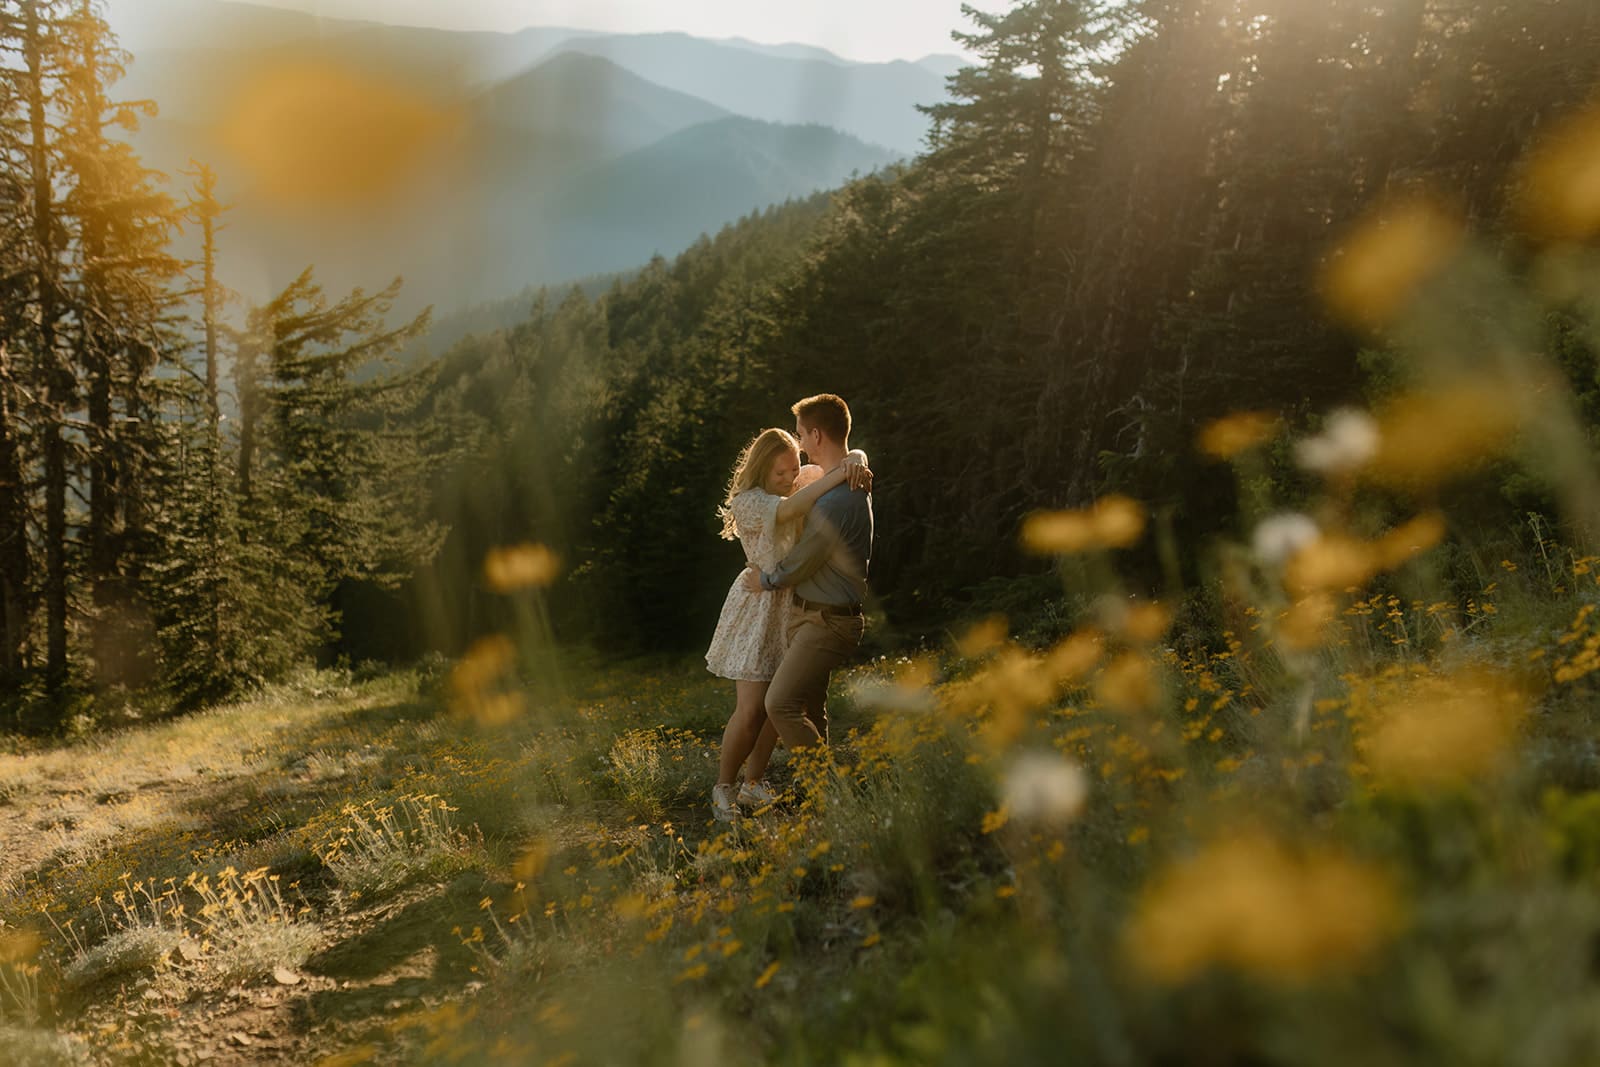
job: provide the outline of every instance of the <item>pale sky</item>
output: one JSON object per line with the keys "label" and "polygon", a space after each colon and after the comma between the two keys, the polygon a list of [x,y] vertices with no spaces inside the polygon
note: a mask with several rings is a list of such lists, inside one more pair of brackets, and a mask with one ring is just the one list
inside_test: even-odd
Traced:
{"label": "pale sky", "polygon": [[[931,53],[959,53],[949,31],[970,28],[960,13],[960,0],[545,0],[253,0],[262,3],[338,17],[447,28],[511,31],[530,26],[558,26],[614,32],[680,31],[706,38],[743,37],[765,44],[801,43],[820,46],[848,59],[867,61],[920,58]],[[137,8],[140,0],[111,0],[113,18]],[[1003,10],[1008,0],[976,0],[974,6],[987,10]]]}

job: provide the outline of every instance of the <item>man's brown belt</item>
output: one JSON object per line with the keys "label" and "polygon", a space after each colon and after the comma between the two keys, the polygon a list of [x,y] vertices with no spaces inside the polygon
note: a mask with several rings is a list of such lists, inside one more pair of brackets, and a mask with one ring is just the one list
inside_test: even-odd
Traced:
{"label": "man's brown belt", "polygon": [[815,611],[826,614],[853,616],[859,616],[863,614],[862,604],[831,605],[808,601],[796,595],[794,599],[795,606],[803,611]]}

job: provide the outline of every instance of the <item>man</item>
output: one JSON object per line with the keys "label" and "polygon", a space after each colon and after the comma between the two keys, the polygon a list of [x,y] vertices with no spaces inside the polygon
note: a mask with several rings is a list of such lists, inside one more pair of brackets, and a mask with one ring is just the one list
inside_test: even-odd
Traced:
{"label": "man", "polygon": [[[751,591],[793,588],[794,603],[788,627],[786,651],[766,694],[766,710],[782,742],[792,750],[828,742],[825,700],[831,672],[855,652],[864,631],[863,604],[873,536],[871,493],[841,484],[819,498],[807,518],[803,536],[770,574],[749,568],[742,578]],[[810,461],[829,471],[841,463],[849,450],[850,412],[843,399],[831,394],[820,394],[797,402],[791,409],[796,418],[795,434]]]}

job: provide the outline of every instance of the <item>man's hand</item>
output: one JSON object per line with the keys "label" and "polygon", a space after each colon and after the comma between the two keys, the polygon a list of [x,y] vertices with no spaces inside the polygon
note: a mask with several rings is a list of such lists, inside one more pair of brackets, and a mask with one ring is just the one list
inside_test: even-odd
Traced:
{"label": "man's hand", "polygon": [[848,487],[853,490],[860,490],[871,491],[873,482],[873,474],[863,461],[864,457],[858,452],[853,451],[845,456],[842,462],[847,478]]}
{"label": "man's hand", "polygon": [[742,574],[741,579],[745,588],[752,593],[759,593],[766,592],[762,584],[760,572],[754,568],[748,567]]}

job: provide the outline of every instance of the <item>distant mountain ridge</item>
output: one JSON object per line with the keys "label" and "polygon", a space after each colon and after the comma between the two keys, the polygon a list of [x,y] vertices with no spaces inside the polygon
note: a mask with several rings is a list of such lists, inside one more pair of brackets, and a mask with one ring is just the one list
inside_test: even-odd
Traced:
{"label": "distant mountain ridge", "polygon": [[728,118],[728,111],[695,97],[656,86],[606,59],[579,53],[558,53],[550,60],[472,97],[467,108],[480,131],[515,136],[589,142],[597,155],[614,155],[630,152],[694,124]]}
{"label": "distant mountain ridge", "polygon": [[[573,246],[559,251],[560,259],[595,274],[607,269],[641,241],[649,243],[653,252],[669,255],[688,246],[702,233],[715,231],[722,222],[779,204],[832,187],[850,175],[873,171],[894,162],[895,155],[821,126],[794,126],[734,116],[691,126],[639,150],[599,166],[577,177],[548,203],[552,219],[577,216],[592,219]],[[673,204],[671,212],[659,211],[659,204]]]}
{"label": "distant mountain ridge", "polygon": [[[155,99],[162,112],[132,137],[149,164],[172,174],[198,158],[218,170],[223,197],[240,205],[229,215],[222,250],[232,285],[253,301],[271,294],[312,262],[329,290],[380,286],[399,273],[407,278],[401,309],[433,303],[442,311],[481,304],[539,285],[634,269],[656,254],[673,256],[699,237],[756,210],[828,189],[910,153],[821,123],[774,120],[751,112],[842,115],[857,125],[886,129],[882,99],[851,112],[865,85],[934,85],[937,75],[914,64],[854,64],[814,47],[704,41],[682,35],[600,36],[575,30],[537,29],[514,34],[462,33],[338,20],[220,0],[138,0],[150,8],[205,18],[157,48],[136,51],[118,97]],[[309,63],[349,71],[427,101],[449,114],[456,134],[385,202],[332,214],[274,208],[256,197],[250,171],[223,133],[243,91],[262,73]],[[717,88],[719,100],[657,81],[638,67],[701,85],[721,74],[744,80],[742,93]],[[818,89],[812,99],[783,113],[781,98],[798,76]],[[363,152],[358,138],[335,143],[333,151]],[[701,72],[673,75],[673,54]],[[889,134],[904,143],[913,126]]]}
{"label": "distant mountain ridge", "polygon": [[856,64],[838,59],[798,58],[739,45],[733,46],[682,34],[611,35],[573,36],[553,46],[552,53],[577,52],[603,57],[655,83],[700,98],[735,113],[767,121],[828,125],[861,139],[908,155],[916,152],[926,127],[926,118],[916,110],[917,105],[935,103],[944,96],[944,79],[935,71],[911,62]]}

